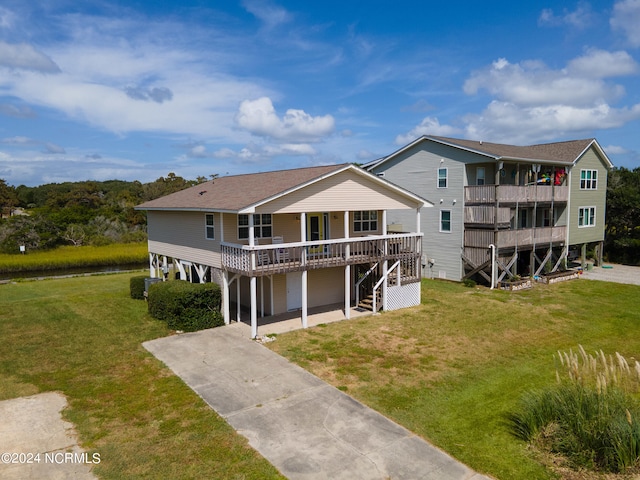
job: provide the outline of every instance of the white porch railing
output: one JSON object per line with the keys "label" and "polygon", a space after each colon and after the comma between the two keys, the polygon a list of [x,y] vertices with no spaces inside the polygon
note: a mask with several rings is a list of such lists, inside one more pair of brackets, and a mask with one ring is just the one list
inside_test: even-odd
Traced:
{"label": "white porch railing", "polygon": [[[251,276],[269,275],[297,271],[367,263],[386,260],[421,259],[422,233],[407,234],[377,235],[360,237],[275,244],[250,246],[223,242],[221,246],[222,252],[222,266],[229,271]],[[420,261],[414,262],[419,270]],[[418,279],[421,272],[417,272]]]}

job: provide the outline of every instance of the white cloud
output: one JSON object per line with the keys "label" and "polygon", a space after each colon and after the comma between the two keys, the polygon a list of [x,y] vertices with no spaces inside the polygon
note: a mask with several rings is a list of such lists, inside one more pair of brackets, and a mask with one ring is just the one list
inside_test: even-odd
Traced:
{"label": "white cloud", "polygon": [[603,82],[602,77],[609,74],[595,69],[590,76],[575,73],[570,69],[581,69],[594,62],[598,58],[606,57],[612,63],[618,65],[625,63],[625,69],[629,69],[629,61],[624,56],[601,51],[594,51],[594,53],[580,57],[569,64],[569,68],[561,70],[552,70],[540,61],[527,61],[517,64],[511,64],[505,59],[500,59],[487,68],[473,73],[465,82],[463,89],[469,95],[477,94],[481,90],[485,90],[500,100],[520,105],[561,104],[588,106],[597,101],[615,101],[625,93],[622,86]]}
{"label": "white cloud", "polygon": [[485,110],[479,115],[469,115],[465,118],[466,126],[466,137],[476,139],[514,144],[525,144],[551,140],[559,137],[597,130],[619,127],[630,121],[640,119],[640,104],[627,108],[615,109],[604,103],[599,104],[589,107],[581,107],[559,104],[542,105],[530,107],[523,107],[507,102],[496,101],[491,102]]}
{"label": "white cloud", "polygon": [[270,98],[262,97],[256,100],[246,100],[241,103],[236,118],[238,125],[255,135],[293,143],[303,143],[317,141],[333,132],[335,125],[334,118],[330,115],[319,116],[313,117],[302,110],[294,109],[289,109],[282,118],[278,117]]}
{"label": "white cloud", "polygon": [[603,147],[605,151],[608,155],[618,155],[625,154],[629,153],[629,150],[621,146],[613,145],[609,145],[605,147]]}
{"label": "white cloud", "polygon": [[574,28],[583,29],[589,26],[593,20],[593,15],[590,4],[587,2],[579,2],[575,10],[571,11],[565,8],[560,14],[556,14],[552,9],[543,9],[538,20],[538,24],[544,26],[570,26]]}
{"label": "white cloud", "polygon": [[630,45],[634,47],[640,47],[640,0],[623,0],[615,3],[612,16],[610,20],[610,25],[613,30],[623,34]]}
{"label": "white cloud", "polygon": [[570,75],[594,78],[601,78],[623,76],[635,74],[639,72],[639,65],[627,52],[621,51],[611,52],[594,48],[586,50],[585,54],[572,60],[568,63],[566,71]]}
{"label": "white cloud", "polygon": [[491,96],[490,102],[481,113],[467,115],[461,118],[461,128],[441,124],[436,117],[427,117],[417,126],[409,132],[396,138],[396,143],[405,144],[422,135],[454,136],[461,133],[468,138],[515,144],[527,144],[575,135],[592,135],[594,131],[621,127],[629,122],[640,119],[640,104],[624,106],[613,106],[625,96],[625,88],[609,79],[613,77],[637,75],[640,70],[640,66],[626,51],[611,52],[591,47],[582,55],[569,61],[564,69],[553,70],[541,61],[524,61],[514,65],[502,57],[485,68],[472,73],[464,84],[464,92],[473,96],[485,91]]}
{"label": "white cloud", "polygon": [[264,0],[247,0],[243,2],[244,8],[250,13],[263,22],[268,29],[290,22],[292,19],[292,15],[285,9],[274,5]]}
{"label": "white cloud", "polygon": [[37,50],[32,46],[24,43],[18,44],[10,44],[0,41],[0,66],[21,70],[27,70],[45,73],[58,73],[61,69],[47,55]]}
{"label": "white cloud", "polygon": [[448,136],[453,136],[458,135],[463,132],[455,127],[448,125],[441,125],[438,119],[434,117],[425,117],[420,124],[407,133],[406,134],[398,135],[395,140],[396,144],[406,144],[423,135]]}

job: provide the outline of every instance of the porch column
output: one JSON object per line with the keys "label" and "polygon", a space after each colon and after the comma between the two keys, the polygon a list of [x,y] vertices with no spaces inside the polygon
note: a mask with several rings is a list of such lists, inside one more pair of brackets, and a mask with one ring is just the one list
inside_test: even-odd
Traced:
{"label": "porch column", "polygon": [[419,206],[416,210],[416,233],[420,233],[421,231],[421,216],[420,209]]}
{"label": "porch column", "polygon": [[[249,213],[248,216],[249,232],[249,236],[248,240],[249,242],[249,246],[252,247],[255,245],[255,241],[254,232],[255,234],[254,225],[254,221],[253,214]],[[250,262],[251,272],[255,271],[256,267],[256,254],[255,250],[251,249],[250,252]]]}
{"label": "porch column", "polygon": [[224,323],[227,325],[230,323],[230,308],[229,303],[230,299],[229,290],[229,286],[228,271],[224,270],[222,275],[223,279],[223,312]]}
{"label": "porch column", "polygon": [[155,278],[156,272],[155,273],[154,262],[154,254],[150,252],[149,255],[149,272],[150,278]]}
{"label": "porch column", "polygon": [[257,336],[257,277],[253,276],[250,279],[250,286],[251,308],[251,314],[250,312],[251,320],[251,338],[256,338]]}
{"label": "porch column", "polygon": [[[350,320],[350,305],[351,301],[350,297],[351,289],[351,279],[350,266],[348,262],[349,257],[350,253],[350,245],[347,243],[345,246],[345,260],[347,263],[345,267],[344,287],[345,309],[345,318]],[[344,215],[344,235],[343,233],[344,238],[349,238],[349,229],[350,225],[349,218],[349,212],[345,210]]]}
{"label": "porch column", "polygon": [[237,305],[236,314],[237,312],[236,319],[237,323],[240,323],[241,319],[241,306],[240,302],[241,298],[240,289],[241,285],[240,284],[241,277],[237,276],[236,277],[236,295]]}
{"label": "porch column", "polygon": [[168,261],[167,256],[165,255],[162,260],[162,277],[163,281],[166,281],[167,280],[168,272],[169,272]]}
{"label": "porch column", "polygon": [[[386,257],[389,251],[388,246],[388,239],[384,239],[384,247],[383,254],[385,255],[385,259],[382,265],[382,274],[383,278],[382,287],[382,306],[383,310],[388,311],[387,297],[387,293],[388,287],[387,283],[388,269],[388,261]],[[382,215],[382,234],[387,236],[387,214],[386,210],[383,210]]]}
{"label": "porch column", "polygon": [[[308,272],[305,267],[301,273],[301,313],[302,327],[306,329],[308,325],[307,312],[308,299],[307,296],[307,276]],[[301,242],[306,242],[306,213],[302,212],[300,215],[300,232]],[[306,267],[307,247],[302,247],[302,257],[301,261],[302,265]]]}
{"label": "porch column", "polygon": [[270,287],[270,312],[271,316],[274,316],[274,294],[273,275],[269,275]]}

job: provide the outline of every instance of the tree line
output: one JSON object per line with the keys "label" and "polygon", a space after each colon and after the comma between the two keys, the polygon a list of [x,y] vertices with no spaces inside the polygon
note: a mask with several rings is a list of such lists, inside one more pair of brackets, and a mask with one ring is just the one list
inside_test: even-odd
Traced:
{"label": "tree line", "polygon": [[[134,210],[134,205],[163,196],[206,181],[204,176],[190,181],[170,172],[166,177],[161,177],[152,182],[146,183],[115,180],[100,182],[95,181],[69,182],[32,187],[7,185],[6,180],[0,179],[0,252],[17,253],[21,244],[30,250],[53,248],[60,245],[102,245],[115,242],[122,243],[146,240],[146,213]],[[620,166],[611,170],[608,177],[605,246],[605,258],[611,262],[640,265],[640,167],[630,170]],[[16,215],[24,210],[28,215]]]}
{"label": "tree line", "polygon": [[133,210],[136,205],[183,189],[208,180],[203,176],[191,181],[170,172],[166,177],[161,177],[152,182],[146,183],[116,180],[55,183],[32,187],[21,185],[17,187],[8,185],[5,180],[0,179],[0,253],[19,253],[22,245],[28,251],[50,249],[62,245],[105,245],[111,243],[141,242],[146,240],[146,213]]}

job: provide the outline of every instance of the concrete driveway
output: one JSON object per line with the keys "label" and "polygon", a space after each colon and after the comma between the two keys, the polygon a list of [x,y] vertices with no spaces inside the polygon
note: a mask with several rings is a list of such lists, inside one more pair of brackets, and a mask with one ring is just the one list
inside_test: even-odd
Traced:
{"label": "concrete driveway", "polygon": [[164,363],[179,376],[234,428],[248,439],[249,443],[289,479],[345,479],[477,480],[486,479],[414,434],[254,341],[250,340],[244,324],[232,324],[219,328],[163,338],[143,343],[144,347]]}
{"label": "concrete driveway", "polygon": [[62,419],[61,412],[67,405],[66,398],[59,392],[48,392],[30,396],[0,401],[0,474],[0,478],[7,480],[37,479],[48,480],[89,480],[97,478],[92,474],[92,466],[100,462],[99,453],[83,451],[78,445],[77,436],[72,424]]}
{"label": "concrete driveway", "polygon": [[619,283],[640,285],[640,267],[616,264],[606,263],[601,267],[595,267],[591,270],[586,270],[582,273],[581,278],[589,280],[598,280]]}

